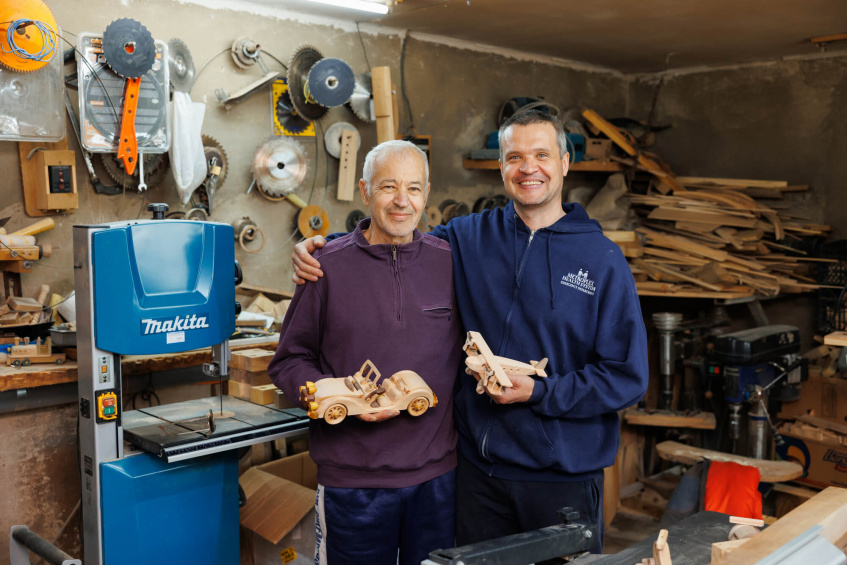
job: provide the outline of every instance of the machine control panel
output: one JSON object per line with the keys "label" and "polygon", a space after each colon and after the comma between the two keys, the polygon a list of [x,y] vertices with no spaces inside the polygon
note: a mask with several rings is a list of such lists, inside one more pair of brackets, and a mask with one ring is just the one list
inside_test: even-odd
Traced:
{"label": "machine control panel", "polygon": [[97,372],[98,378],[99,383],[106,384],[111,382],[111,372],[109,368],[108,357],[104,356],[98,358]]}
{"label": "machine control panel", "polygon": [[118,419],[119,411],[117,395],[114,390],[97,391],[97,423],[104,423],[114,421]]}

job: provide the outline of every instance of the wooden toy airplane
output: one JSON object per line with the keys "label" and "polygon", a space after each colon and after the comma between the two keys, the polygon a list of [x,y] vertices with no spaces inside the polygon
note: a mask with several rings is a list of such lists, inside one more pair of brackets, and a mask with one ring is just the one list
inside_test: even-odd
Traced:
{"label": "wooden toy airplane", "polygon": [[494,355],[479,332],[469,331],[463,348],[468,356],[465,361],[467,374],[475,372],[482,375],[477,384],[477,393],[481,394],[487,390],[492,394],[501,395],[503,388],[508,388],[513,385],[507,375],[529,375],[543,377],[548,377],[544,370],[549,359],[545,358],[540,361],[532,361],[528,364],[507,358]]}

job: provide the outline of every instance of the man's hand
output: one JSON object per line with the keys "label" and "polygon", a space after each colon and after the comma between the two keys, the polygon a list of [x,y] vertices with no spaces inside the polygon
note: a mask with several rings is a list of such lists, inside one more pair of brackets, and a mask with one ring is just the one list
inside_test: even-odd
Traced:
{"label": "man's hand", "polygon": [[492,395],[486,391],[496,404],[509,404],[528,401],[532,394],[535,382],[533,378],[525,375],[510,375],[509,378],[512,383],[512,387],[506,387],[502,389],[502,395]]}
{"label": "man's hand", "polygon": [[379,412],[368,414],[357,415],[356,417],[362,421],[371,422],[380,422],[397,416],[401,413],[396,410],[387,410]]}
{"label": "man's hand", "polygon": [[311,255],[316,249],[321,248],[327,243],[323,236],[317,235],[296,244],[292,256],[292,261],[295,272],[291,279],[298,285],[305,284],[306,281],[316,282],[323,274],[320,268],[320,263]]}

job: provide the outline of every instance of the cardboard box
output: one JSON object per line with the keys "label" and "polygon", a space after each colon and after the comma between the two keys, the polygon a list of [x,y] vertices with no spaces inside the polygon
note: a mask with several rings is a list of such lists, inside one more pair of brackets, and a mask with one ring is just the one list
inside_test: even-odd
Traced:
{"label": "cardboard box", "polygon": [[800,384],[801,392],[799,400],[788,402],[783,402],[778,417],[782,419],[788,419],[809,415],[829,420],[835,423],[844,424],[847,420],[847,380],[839,377],[824,377],[817,371],[810,367],[808,380]]}
{"label": "cardboard box", "polygon": [[830,486],[847,487],[847,436],[801,422],[785,422],[778,429],[786,444],[775,449],[782,459],[793,461],[803,466],[804,476],[795,480],[820,488]]}
{"label": "cardboard box", "polygon": [[317,484],[317,468],[307,452],[281,459],[250,469],[241,476],[240,481],[248,502],[240,509],[240,524],[251,532],[247,537],[250,542],[241,550],[250,552],[253,565],[279,565],[280,563],[310,565],[314,564],[315,540],[315,500]]}
{"label": "cardboard box", "polygon": [[612,145],[612,141],[608,139],[587,138],[586,140],[585,153],[584,155],[586,159],[595,160],[607,160],[611,154]]}

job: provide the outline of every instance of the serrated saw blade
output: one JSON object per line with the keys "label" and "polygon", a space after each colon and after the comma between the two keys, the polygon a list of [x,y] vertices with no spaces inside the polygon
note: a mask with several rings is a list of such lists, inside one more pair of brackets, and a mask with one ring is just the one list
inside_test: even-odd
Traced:
{"label": "serrated saw blade", "polygon": [[356,79],[356,84],[353,92],[347,104],[353,113],[360,119],[369,123],[374,123],[376,120],[375,112],[373,103],[371,74],[369,72],[359,75]]}
{"label": "serrated saw blade", "polygon": [[308,129],[310,122],[305,120],[297,114],[292,105],[290,95],[288,90],[279,96],[275,109],[276,117],[281,127],[287,132],[295,134],[300,133]]}
{"label": "serrated saw blade", "polygon": [[144,25],[137,21],[129,18],[121,18],[110,23],[103,32],[102,46],[107,65],[116,73],[123,78],[139,78],[153,68],[156,58],[156,49],[153,37]]}
{"label": "serrated saw blade", "polygon": [[307,82],[307,90],[310,98],[322,106],[330,108],[340,106],[349,100],[355,88],[355,76],[349,65],[342,60],[334,58],[324,58],[317,62],[310,70]]}
{"label": "serrated saw blade", "polygon": [[265,140],[255,151],[252,162],[252,170],[256,182],[265,193],[275,197],[282,197],[292,192],[301,186],[305,180],[308,172],[308,161],[301,145],[293,139],[273,136]]}
{"label": "serrated saw blade", "polygon": [[[345,130],[354,131],[359,131],[352,124],[345,122],[336,122],[329,127],[325,134],[325,145],[328,153],[336,159],[340,158],[341,150],[341,139],[342,135]],[[361,146],[361,136],[357,136],[357,151]]]}
{"label": "serrated saw blade", "polygon": [[308,102],[306,91],[309,73],[314,65],[324,57],[315,47],[304,45],[295,51],[288,65],[287,77],[291,101],[297,114],[309,121],[317,120],[325,115],[328,109],[320,104]]}
{"label": "serrated saw blade", "polygon": [[194,81],[195,77],[195,69],[193,59],[187,45],[181,40],[177,38],[173,38],[168,41],[168,61],[170,82],[173,84],[176,91],[185,92],[189,92]]}

